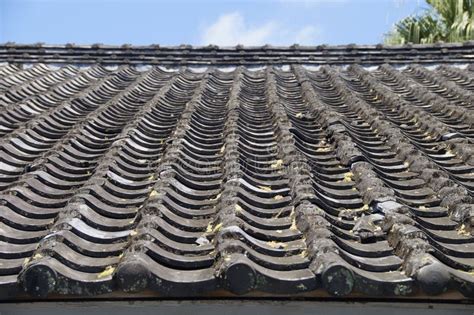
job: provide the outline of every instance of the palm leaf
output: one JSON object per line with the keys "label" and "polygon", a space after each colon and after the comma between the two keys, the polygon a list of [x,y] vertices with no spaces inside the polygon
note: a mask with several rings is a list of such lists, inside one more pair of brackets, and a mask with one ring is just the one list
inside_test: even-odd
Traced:
{"label": "palm leaf", "polygon": [[430,14],[426,14],[419,16],[410,16],[402,20],[395,24],[393,30],[386,37],[386,42],[390,44],[420,43],[432,43],[440,40],[443,36],[443,26]]}
{"label": "palm leaf", "polygon": [[391,32],[385,36],[385,42],[389,44],[401,44],[410,42],[415,43],[432,43],[438,41],[456,42],[474,39],[474,0],[426,0],[430,6],[430,10],[425,11],[422,15],[409,16],[395,24]]}

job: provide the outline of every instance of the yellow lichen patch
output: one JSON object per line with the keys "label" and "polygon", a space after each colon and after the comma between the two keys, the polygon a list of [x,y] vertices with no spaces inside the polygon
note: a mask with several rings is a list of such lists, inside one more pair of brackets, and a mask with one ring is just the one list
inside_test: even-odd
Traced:
{"label": "yellow lichen patch", "polygon": [[419,206],[418,209],[420,210],[424,210],[422,211],[427,210],[426,206]]}
{"label": "yellow lichen patch", "polygon": [[213,227],[212,223],[210,223],[207,225],[206,232],[207,233],[212,233],[213,229]]}
{"label": "yellow lichen patch", "polygon": [[307,290],[307,287],[303,284],[302,283],[297,285],[298,290],[302,291]]}
{"label": "yellow lichen patch", "polygon": [[215,233],[219,231],[222,227],[222,223],[217,224],[214,228],[213,227],[212,233]]}
{"label": "yellow lichen patch", "polygon": [[445,153],[444,155],[447,157],[454,157],[455,155],[452,151],[448,149]]}
{"label": "yellow lichen patch", "polygon": [[344,172],[344,177],[343,182],[350,182],[352,181],[353,173],[351,172],[346,172],[345,174]]}
{"label": "yellow lichen patch", "polygon": [[28,256],[28,258],[25,258],[23,264],[24,265],[26,266],[30,261],[31,260]]}
{"label": "yellow lichen patch", "polygon": [[458,230],[457,232],[459,235],[466,236],[471,236],[470,232],[467,229],[466,225],[464,224],[462,224]]}
{"label": "yellow lichen patch", "polygon": [[283,161],[282,159],[278,159],[280,160],[276,160],[272,165],[271,163],[271,168],[279,168],[283,165]]}
{"label": "yellow lichen patch", "polygon": [[282,195],[277,195],[272,198],[275,200],[280,200],[284,198]]}
{"label": "yellow lichen patch", "polygon": [[235,207],[235,211],[238,212],[242,212],[243,209],[240,205],[236,204]]}
{"label": "yellow lichen patch", "polygon": [[365,203],[362,207],[354,209],[345,209],[340,212],[340,216],[341,215],[348,213],[355,213],[364,212],[369,210],[369,206],[366,204]]}
{"label": "yellow lichen patch", "polygon": [[37,260],[42,258],[44,257],[40,254],[39,253],[35,254],[32,258],[33,260]]}
{"label": "yellow lichen patch", "polygon": [[267,192],[271,192],[272,191],[271,187],[267,186],[257,186],[262,190]]}
{"label": "yellow lichen patch", "polygon": [[223,154],[225,150],[225,144],[221,147],[220,152],[222,154]]}
{"label": "yellow lichen patch", "polygon": [[153,181],[154,179],[154,175],[151,175],[148,179],[149,181]]}
{"label": "yellow lichen patch", "polygon": [[136,230],[132,230],[130,233],[130,236],[134,236],[138,234]]}
{"label": "yellow lichen patch", "polygon": [[299,254],[301,258],[303,258],[307,257],[308,254],[306,250],[304,250]]}
{"label": "yellow lichen patch", "polygon": [[409,163],[408,162],[404,162],[403,165],[408,168],[409,167]]}
{"label": "yellow lichen patch", "polygon": [[116,269],[112,266],[107,266],[102,272],[97,275],[98,280],[99,279],[107,277],[113,274],[115,270]]}
{"label": "yellow lichen patch", "polygon": [[153,198],[157,196],[158,194],[159,193],[155,190],[152,190],[149,195],[150,198]]}
{"label": "yellow lichen patch", "polygon": [[288,245],[285,243],[273,241],[268,241],[266,244],[271,247],[274,248],[286,248]]}
{"label": "yellow lichen patch", "polygon": [[331,151],[331,148],[329,147],[320,147],[316,149],[316,152],[327,152]]}
{"label": "yellow lichen patch", "polygon": [[221,196],[221,193],[220,193],[214,198],[210,199],[210,201],[214,201],[218,200]]}
{"label": "yellow lichen patch", "polygon": [[298,230],[296,222],[296,219],[294,218],[293,217],[292,224],[290,227],[290,230]]}
{"label": "yellow lichen patch", "polygon": [[296,114],[296,118],[302,118],[304,116],[303,113],[300,112]]}

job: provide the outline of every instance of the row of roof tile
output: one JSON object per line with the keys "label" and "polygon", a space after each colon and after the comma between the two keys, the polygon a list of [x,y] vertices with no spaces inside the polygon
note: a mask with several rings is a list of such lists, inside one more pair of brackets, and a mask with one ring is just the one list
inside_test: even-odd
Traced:
{"label": "row of roof tile", "polygon": [[408,44],[397,46],[374,45],[306,46],[295,45],[288,47],[277,47],[269,45],[254,47],[248,47],[240,45],[233,47],[220,47],[213,45],[194,47],[190,45],[170,46],[151,45],[147,46],[134,46],[130,45],[114,46],[98,44],[88,45],[47,45],[40,43],[33,45],[26,45],[11,43],[0,44],[0,62],[21,63],[57,63],[92,64],[96,63],[109,64],[145,64],[168,65],[241,65],[296,64],[353,64],[380,65],[385,63],[394,64],[405,64],[418,63],[422,64],[451,63],[469,63],[473,61],[473,56],[474,41],[462,43],[441,43],[429,45],[418,45]]}

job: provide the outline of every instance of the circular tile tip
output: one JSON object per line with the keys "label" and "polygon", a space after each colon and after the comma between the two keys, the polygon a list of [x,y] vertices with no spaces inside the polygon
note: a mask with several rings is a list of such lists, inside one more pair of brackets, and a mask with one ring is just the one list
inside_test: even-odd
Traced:
{"label": "circular tile tip", "polygon": [[132,293],[139,292],[145,290],[148,286],[150,275],[149,270],[142,264],[138,262],[127,262],[119,266],[117,272],[116,270],[115,278],[118,283],[118,285],[124,292],[128,292]]}
{"label": "circular tile tip", "polygon": [[44,298],[49,294],[55,291],[57,283],[57,273],[53,269],[48,266],[40,264],[36,264],[28,267],[24,272],[22,276],[22,285],[24,290],[30,295],[35,297]]}
{"label": "circular tile tip", "polygon": [[345,296],[351,293],[354,285],[354,277],[352,271],[346,267],[342,265],[338,264],[334,264],[325,269],[322,275],[322,282],[323,286],[331,295],[338,296]]}
{"label": "circular tile tip", "polygon": [[255,271],[252,267],[245,263],[239,262],[232,262],[227,265],[223,273],[224,287],[234,294],[241,295],[245,294],[249,292],[255,288],[256,284],[256,280],[257,276]]}
{"label": "circular tile tip", "polygon": [[448,289],[448,285],[450,280],[450,275],[447,269],[440,263],[434,263],[423,267],[419,269],[416,275],[416,279],[419,285],[423,291],[429,295],[436,295],[440,294],[444,292]]}

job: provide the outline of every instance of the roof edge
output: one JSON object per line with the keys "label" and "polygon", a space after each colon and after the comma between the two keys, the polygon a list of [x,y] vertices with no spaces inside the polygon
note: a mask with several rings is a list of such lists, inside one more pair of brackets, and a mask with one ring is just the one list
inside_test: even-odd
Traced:
{"label": "roof edge", "polygon": [[351,64],[356,63],[360,64],[377,65],[385,63],[394,64],[421,63],[427,64],[444,63],[470,63],[474,61],[474,40],[462,43],[408,44],[391,46],[382,44],[372,45],[328,45],[306,46],[296,44],[288,47],[267,45],[261,46],[244,46],[220,47],[215,45],[201,46],[184,45],[174,46],[161,46],[157,44],[144,46],[127,44],[121,45],[106,45],[102,44],[78,45],[70,43],[62,45],[51,45],[42,43],[30,44],[17,44],[11,42],[0,44],[0,62],[23,63],[41,62],[48,63],[76,63],[87,64],[94,63],[117,64],[159,64],[182,65],[255,65],[278,64]]}

